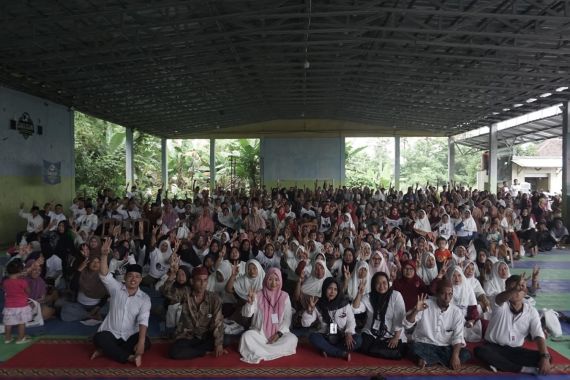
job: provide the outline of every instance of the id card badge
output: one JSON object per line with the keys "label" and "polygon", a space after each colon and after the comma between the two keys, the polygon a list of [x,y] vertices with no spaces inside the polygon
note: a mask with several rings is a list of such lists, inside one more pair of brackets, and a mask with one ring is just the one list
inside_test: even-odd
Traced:
{"label": "id card badge", "polygon": [[380,328],[380,320],[376,319],[375,319],[373,323],[372,328],[374,330],[379,330]]}
{"label": "id card badge", "polygon": [[278,317],[277,313],[272,313],[271,316],[271,320],[272,324],[276,324],[280,323],[278,321]]}
{"label": "id card badge", "polygon": [[515,335],[513,333],[512,335],[511,333],[510,338],[511,343],[514,343],[516,339]]}
{"label": "id card badge", "polygon": [[337,329],[338,327],[336,323],[330,323],[329,326],[329,334],[337,334]]}

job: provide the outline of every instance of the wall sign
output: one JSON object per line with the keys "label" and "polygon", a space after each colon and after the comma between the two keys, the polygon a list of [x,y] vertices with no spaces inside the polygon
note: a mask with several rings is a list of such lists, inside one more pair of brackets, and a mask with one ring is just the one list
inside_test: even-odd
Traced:
{"label": "wall sign", "polygon": [[43,175],[44,183],[52,185],[59,184],[61,181],[61,161],[57,162],[50,162],[43,159]]}
{"label": "wall sign", "polygon": [[17,121],[16,124],[16,130],[26,139],[30,136],[34,134],[35,130],[33,121],[29,114],[26,112],[24,112]]}

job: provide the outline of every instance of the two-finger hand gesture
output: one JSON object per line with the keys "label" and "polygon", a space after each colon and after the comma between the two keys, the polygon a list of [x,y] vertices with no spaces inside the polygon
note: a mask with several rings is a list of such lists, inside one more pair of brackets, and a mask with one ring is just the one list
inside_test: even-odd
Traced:
{"label": "two-finger hand gesture", "polygon": [[110,248],[112,243],[112,239],[110,237],[106,237],[101,249],[101,253],[104,255],[108,255],[110,252]]}
{"label": "two-finger hand gesture", "polygon": [[251,287],[248,292],[248,299],[247,301],[251,306],[255,300],[255,291],[253,287]]}
{"label": "two-finger hand gesture", "polygon": [[346,264],[344,267],[343,265],[343,272],[345,280],[349,280],[351,276],[351,274],[349,270],[349,268]]}

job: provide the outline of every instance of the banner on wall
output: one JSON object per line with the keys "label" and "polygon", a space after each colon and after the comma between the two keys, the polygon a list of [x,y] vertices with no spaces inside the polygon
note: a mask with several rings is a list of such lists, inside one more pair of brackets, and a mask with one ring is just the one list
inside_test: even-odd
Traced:
{"label": "banner on wall", "polygon": [[50,162],[43,159],[43,173],[44,183],[52,185],[59,184],[61,181],[61,161],[57,162]]}

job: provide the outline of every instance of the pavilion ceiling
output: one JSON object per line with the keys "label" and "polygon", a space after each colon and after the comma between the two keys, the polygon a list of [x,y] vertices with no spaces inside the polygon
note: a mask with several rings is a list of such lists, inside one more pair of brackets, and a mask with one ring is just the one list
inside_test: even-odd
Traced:
{"label": "pavilion ceiling", "polygon": [[158,136],[173,138],[244,133],[252,135],[306,131],[317,120],[330,120],[330,128],[322,127],[313,132],[378,135],[389,134],[453,135],[567,100],[570,80],[570,5],[568,1],[521,0],[499,1],[477,0],[400,0],[384,1],[256,0],[195,1],[169,0],[49,0],[3,1],[0,6],[0,84],[46,98],[102,118]]}

